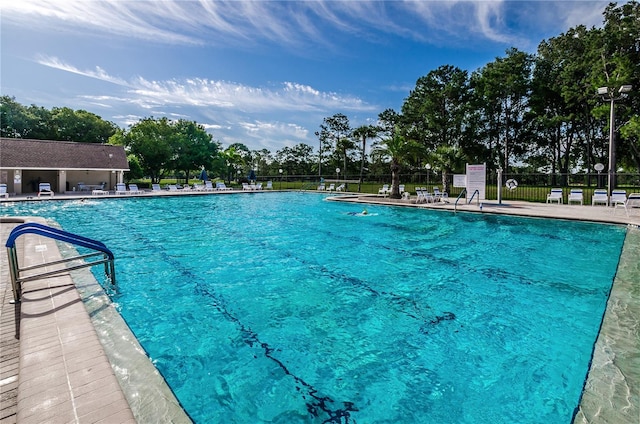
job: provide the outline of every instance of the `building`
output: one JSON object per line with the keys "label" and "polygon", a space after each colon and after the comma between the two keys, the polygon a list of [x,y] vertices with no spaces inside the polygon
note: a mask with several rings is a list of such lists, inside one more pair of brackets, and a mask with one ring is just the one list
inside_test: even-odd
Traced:
{"label": "building", "polygon": [[116,184],[124,181],[124,172],[129,170],[126,154],[123,146],[87,143],[9,138],[0,138],[0,183],[7,183],[7,192],[17,194],[37,192],[39,182],[49,182],[54,193],[62,193],[83,189],[102,188],[110,191]]}

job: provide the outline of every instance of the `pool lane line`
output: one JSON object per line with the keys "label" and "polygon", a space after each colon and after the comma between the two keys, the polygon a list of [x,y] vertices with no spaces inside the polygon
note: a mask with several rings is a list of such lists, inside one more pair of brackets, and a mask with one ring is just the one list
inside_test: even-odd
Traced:
{"label": "pool lane line", "polygon": [[[196,293],[200,293],[213,300],[212,306],[231,322],[237,325],[245,343],[253,349],[256,344],[263,350],[264,356],[278,365],[286,375],[292,376],[294,381],[305,388],[306,394],[302,394],[308,412],[316,418],[321,410],[329,416],[323,423],[332,424],[349,424],[351,416],[350,412],[359,411],[353,402],[343,400],[341,408],[331,408],[329,403],[337,403],[331,397],[320,395],[317,389],[302,378],[292,373],[282,361],[277,358],[272,353],[276,350],[267,343],[260,340],[259,336],[230,311],[223,296],[214,290],[203,287],[201,283],[202,279],[181,263],[170,256],[163,246],[159,246],[151,242],[148,238],[141,235],[139,231],[129,228],[128,235],[137,235],[137,239],[149,248],[155,248],[147,251],[154,251],[167,262],[172,264],[179,273],[195,282]],[[309,401],[307,396],[314,400]],[[297,392],[301,390],[296,386]]]}

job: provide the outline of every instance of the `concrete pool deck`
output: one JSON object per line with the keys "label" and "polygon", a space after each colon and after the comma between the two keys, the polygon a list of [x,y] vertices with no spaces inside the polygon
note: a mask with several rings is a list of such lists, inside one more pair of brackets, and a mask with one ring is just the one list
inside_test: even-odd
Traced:
{"label": "concrete pool deck", "polygon": [[[64,275],[25,283],[22,303],[15,305],[8,302],[13,298],[5,249],[0,256],[0,424],[17,423],[39,423],[190,422],[135,340],[123,340],[119,332],[95,322],[117,320],[116,309],[96,294],[97,284],[88,272],[81,275]],[[637,423],[640,416],[640,370],[637,366],[637,359],[640,355],[640,260],[640,211],[634,210],[628,218],[624,211],[598,206],[539,204],[509,201],[502,204],[485,201],[481,212],[478,205],[458,205],[459,212],[490,213],[630,225],[599,337],[596,343],[591,369],[574,423]],[[21,265],[47,262],[61,257],[60,249],[54,241],[33,235],[26,235],[18,238],[18,251]],[[347,193],[330,199],[347,202],[437,209],[453,212],[454,204],[414,204],[409,201]],[[0,225],[0,239],[4,245],[8,235],[17,223],[5,218]],[[77,200],[83,196],[73,195],[56,195],[54,200]],[[119,354],[126,346],[133,346],[133,356]],[[47,201],[51,199],[28,199],[24,196],[9,201]],[[149,367],[146,375],[135,374],[136,369]],[[152,389],[144,391],[147,382]]]}

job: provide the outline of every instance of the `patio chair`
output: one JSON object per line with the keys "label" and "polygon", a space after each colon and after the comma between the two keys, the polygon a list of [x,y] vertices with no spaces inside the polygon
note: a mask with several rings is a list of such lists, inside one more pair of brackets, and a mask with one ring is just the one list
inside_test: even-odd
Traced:
{"label": "patio chair", "polygon": [[399,193],[402,195],[405,191],[405,186],[404,184],[400,184],[399,187]]}
{"label": "patio chair", "polygon": [[444,192],[441,192],[438,187],[434,187],[433,189],[434,191],[433,196],[435,201],[442,201],[448,203],[448,193]]}
{"label": "patio chair", "polygon": [[213,183],[210,181],[208,179],[205,183],[204,190],[207,191],[213,191],[216,189],[213,187]]}
{"label": "patio chair", "polygon": [[216,190],[219,191],[228,191],[233,189],[231,187],[227,187],[225,183],[223,182],[217,182],[216,185]]}
{"label": "patio chair", "polygon": [[117,195],[121,195],[119,194],[126,195],[127,193],[127,191],[126,184],[122,183],[118,183],[116,184],[115,193]]}
{"label": "patio chair", "polygon": [[619,203],[619,202],[614,205],[613,213],[615,213],[618,207],[620,207],[624,209],[627,217],[629,217],[629,209],[633,209],[636,208],[640,209],[640,193],[631,193],[624,203]]}
{"label": "patio chair", "polygon": [[608,205],[608,200],[609,202],[607,190],[603,189],[596,189],[595,188],[594,193],[592,196],[592,206],[596,205],[597,204],[601,204]]}
{"label": "patio chair", "polygon": [[562,188],[552,188],[550,193],[547,196],[546,203],[557,202],[558,204],[562,204],[563,202],[563,192]]}
{"label": "patio chair", "polygon": [[390,192],[390,189],[388,184],[384,184],[383,187],[378,190],[378,195],[382,195],[386,197]]}
{"label": "patio chair", "polygon": [[344,184],[340,184],[337,188],[336,186],[336,191],[339,192],[343,192],[345,189],[345,184],[343,183]]}
{"label": "patio chair", "polygon": [[566,203],[570,204],[574,202],[579,202],[581,206],[582,204],[583,206],[583,190],[581,189],[571,189],[569,194],[568,197],[568,202]]}
{"label": "patio chair", "polygon": [[171,184],[167,185],[168,192],[176,192],[178,191],[178,187],[177,184]]}
{"label": "patio chair", "polygon": [[154,183],[153,185],[152,183],[152,193],[157,194],[157,193],[161,193],[163,191],[160,186],[160,184],[158,184]]}
{"label": "patio chair", "polygon": [[612,192],[610,200],[610,206],[616,207],[615,206],[619,204],[625,205],[623,204],[625,204],[627,200],[626,191],[624,190],[612,190]]}
{"label": "patio chair", "polygon": [[129,184],[129,194],[143,194],[144,192],[144,191],[139,189],[137,185],[138,184]]}
{"label": "patio chair", "polygon": [[7,190],[7,184],[2,183],[1,185],[0,183],[0,197],[9,198],[9,194]]}
{"label": "patio chair", "polygon": [[265,190],[266,189],[270,190],[273,189],[273,185],[272,181],[267,181]]}
{"label": "patio chair", "polygon": [[318,191],[324,191],[325,189],[325,184],[319,184],[317,188]]}
{"label": "patio chair", "polygon": [[335,184],[331,183],[327,189],[325,190],[330,191],[336,190],[335,189]]}
{"label": "patio chair", "polygon": [[46,194],[52,197],[54,196],[54,193],[51,187],[50,183],[39,183],[39,190],[37,195],[39,198],[42,194]]}

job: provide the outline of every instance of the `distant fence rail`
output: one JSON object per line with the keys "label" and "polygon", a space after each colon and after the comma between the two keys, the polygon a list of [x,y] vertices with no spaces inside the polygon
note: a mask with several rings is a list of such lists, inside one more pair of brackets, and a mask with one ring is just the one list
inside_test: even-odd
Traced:
{"label": "distant fence rail", "polygon": [[[598,188],[607,188],[607,173],[562,174],[506,173],[502,175],[502,198],[506,200],[522,200],[538,202],[544,202],[551,188],[563,188],[566,196],[571,188],[582,188],[585,202],[589,201],[594,190]],[[383,184],[391,184],[391,175],[365,176],[360,184],[358,176],[347,174],[338,178],[334,175],[323,177],[316,175],[290,175],[284,174],[273,176],[258,176],[259,181],[273,181],[274,185],[278,184],[283,189],[314,189],[321,178],[326,182],[341,183],[346,183],[348,191],[358,192],[358,188],[361,193],[376,194]],[[443,189],[442,175],[420,173],[401,173],[399,183],[404,185],[406,191],[415,193],[416,187],[424,187],[428,190],[433,190],[433,186]],[[640,192],[640,173],[619,173],[615,175],[616,188],[625,190],[629,193],[634,192]],[[487,173],[486,184],[486,199],[497,199],[497,175],[493,171]],[[464,188],[458,187],[453,187],[453,174],[449,174],[447,178],[449,197],[459,195]],[[515,179],[518,183],[517,188],[511,191],[503,185],[509,179]]]}

